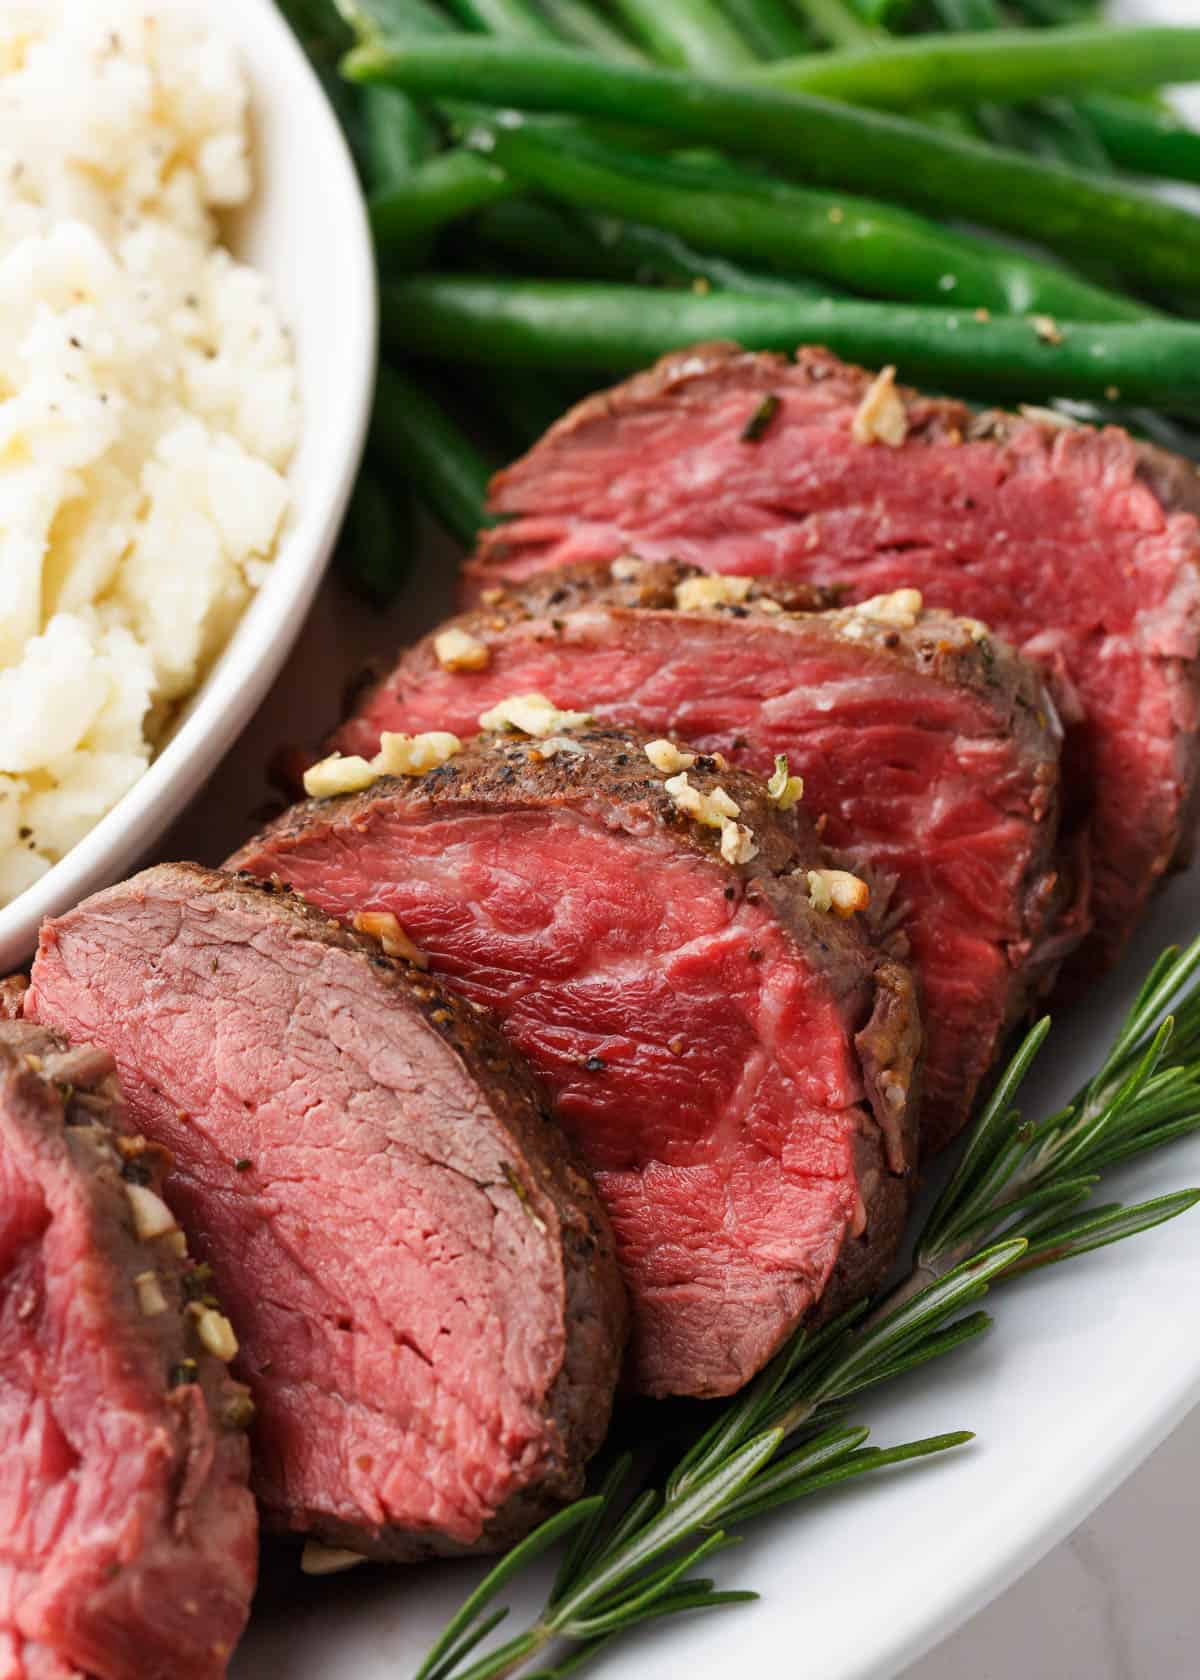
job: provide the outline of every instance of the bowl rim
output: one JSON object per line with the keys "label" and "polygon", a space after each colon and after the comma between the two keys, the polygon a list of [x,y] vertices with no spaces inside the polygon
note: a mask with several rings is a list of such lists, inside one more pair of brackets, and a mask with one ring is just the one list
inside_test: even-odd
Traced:
{"label": "bowl rim", "polygon": [[[337,332],[339,377],[323,401],[319,417],[324,447],[307,462],[304,510],[291,510],[269,572],[164,746],[122,798],[47,873],[0,910],[0,974],[25,962],[34,949],[40,923],[117,878],[151,847],[209,777],[260,704],[296,640],[327,565],[361,462],[374,388],[377,349],[378,301],[373,249],[364,199],[348,146],[317,78],[273,0],[238,0],[247,23],[227,26],[234,41],[264,37],[273,58],[270,90],[253,79],[251,100],[292,101],[329,158],[329,178],[337,188],[320,205],[331,239],[336,239],[349,299]],[[301,436],[316,418],[304,412],[302,391]]]}

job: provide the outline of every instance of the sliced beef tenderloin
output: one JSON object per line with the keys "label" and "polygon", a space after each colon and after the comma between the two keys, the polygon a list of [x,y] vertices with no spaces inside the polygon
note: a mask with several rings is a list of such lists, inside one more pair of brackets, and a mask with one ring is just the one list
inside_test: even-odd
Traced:
{"label": "sliced beef tenderloin", "polygon": [[280,891],[192,866],[160,866],[95,897],[44,928],[27,1008],[35,1016],[106,1041],[119,1063],[136,1125],[175,1153],[172,1199],[214,1275],[242,1343],[237,1365],[256,1401],[255,1486],[268,1524],[371,1557],[396,1560],[505,1544],[581,1487],[583,1465],[605,1433],[624,1340],[624,1302],[605,1217],[526,1072],[484,1020],[420,972]]}
{"label": "sliced beef tenderloin", "polygon": [[219,1680],[245,1624],[257,1572],[257,1518],[249,1489],[248,1394],[225,1369],[234,1342],[204,1273],[187,1259],[181,1234],[161,1194],[168,1157],[129,1133],[110,1053],[25,1023],[0,1022],[0,1658],[0,1674],[19,1680]]}
{"label": "sliced beef tenderloin", "polygon": [[[1085,958],[1089,968],[1117,953],[1155,883],[1190,843],[1197,764],[1197,652],[1200,647],[1199,482],[1191,466],[1134,441],[1120,429],[1072,428],[1051,417],[974,416],[962,405],[900,390],[817,349],[802,350],[795,362],[715,344],[672,355],[649,371],[571,411],[526,457],[495,480],[491,508],[506,520],[484,536],[468,575],[474,590],[574,561],[611,559],[631,551],[650,561],[671,557],[720,573],[764,574],[846,586],[855,601],[915,585],[930,605],[982,620],[1043,667],[1053,686],[1067,730],[1066,790],[1091,841],[1097,932]],[[747,421],[771,397],[769,420],[747,438]]]}
{"label": "sliced beef tenderloin", "polygon": [[606,722],[619,721],[725,755],[743,767],[770,776],[779,754],[805,783],[805,806],[823,818],[823,839],[852,864],[896,881],[892,916],[906,931],[927,1025],[921,1144],[938,1149],[959,1132],[1007,1029],[1037,992],[1046,988],[1084,927],[1080,905],[1067,899],[1057,858],[1060,727],[1034,668],[974,623],[923,608],[911,591],[864,608],[818,613],[781,612],[769,580],[720,579],[669,562],[646,567],[620,562],[545,573],[416,644],[335,738],[343,751],[373,756],[385,731],[472,733],[482,713],[507,694],[539,690],[561,705],[585,705]]}
{"label": "sliced beef tenderloin", "polygon": [[588,729],[535,741],[520,735],[488,735],[422,776],[384,780],[354,796],[303,804],[234,859],[257,876],[287,880],[319,908],[348,919],[364,912],[393,916],[442,977],[475,1003],[490,1006],[553,1091],[558,1114],[587,1157],[615,1228],[634,1316],[630,1380],[648,1394],[719,1395],[735,1390],[759,1369],[803,1316],[877,1284],[894,1254],[909,1197],[915,1115],[911,1083],[919,1033],[908,969],[876,951],[855,917],[843,921],[830,902],[861,899],[860,882],[805,872],[821,860],[802,823],[777,817],[762,781],[700,757],[678,780],[650,762],[645,736]]}

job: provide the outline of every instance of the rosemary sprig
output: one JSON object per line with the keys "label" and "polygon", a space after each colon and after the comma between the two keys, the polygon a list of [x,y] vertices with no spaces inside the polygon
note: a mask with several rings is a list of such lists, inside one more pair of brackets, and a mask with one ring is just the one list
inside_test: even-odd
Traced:
{"label": "rosemary sprig", "polygon": [[[713,1579],[692,1573],[703,1561],[736,1541],[729,1527],[869,1472],[938,1455],[973,1438],[962,1432],[880,1449],[867,1446],[868,1430],[845,1422],[847,1400],[961,1347],[987,1331],[993,1321],[978,1302],[1002,1280],[1086,1253],[1169,1220],[1200,1201],[1197,1189],[1162,1196],[1132,1207],[1087,1205],[1107,1169],[1200,1128],[1200,951],[1199,938],[1182,953],[1170,948],[1154,963],[1101,1067],[1070,1104],[1039,1123],[1023,1121],[1013,1100],[1050,1033],[1048,1018],[1032,1027],[985,1103],[959,1162],[917,1239],[912,1272],[882,1303],[860,1306],[814,1334],[801,1329],[746,1390],[725,1404],[656,1486],[629,1497],[630,1459],[616,1462],[598,1491],[551,1518],[502,1559],[469,1598],[428,1655],[413,1680],[502,1680],[523,1671],[527,1680],[562,1680],[627,1630],[668,1615],[747,1602],[755,1593],[720,1591]],[[522,1633],[470,1663],[466,1662],[508,1613],[488,1608],[514,1575],[567,1535],[572,1537],[540,1617]],[[550,1646],[566,1647],[556,1665],[531,1671],[526,1666]]]}

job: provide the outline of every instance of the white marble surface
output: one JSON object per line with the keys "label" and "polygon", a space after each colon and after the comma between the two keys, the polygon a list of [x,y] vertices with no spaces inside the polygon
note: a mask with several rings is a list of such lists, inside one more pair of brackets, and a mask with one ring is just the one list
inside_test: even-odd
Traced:
{"label": "white marble surface", "polygon": [[1190,1680],[1200,1672],[1200,1589],[1197,1582],[1196,1520],[1200,1505],[1200,1413],[1199,1409],[1094,1516],[1015,1585],[904,1675],[902,1680]]}

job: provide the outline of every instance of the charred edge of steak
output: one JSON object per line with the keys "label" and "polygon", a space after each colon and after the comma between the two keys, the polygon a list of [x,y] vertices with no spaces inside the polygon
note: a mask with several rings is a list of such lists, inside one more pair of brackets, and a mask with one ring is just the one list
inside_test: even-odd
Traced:
{"label": "charred edge of steak", "polygon": [[[912,1088],[919,1030],[910,976],[871,943],[867,930],[811,905],[806,871],[826,862],[811,822],[800,804],[781,816],[761,779],[700,754],[688,773],[690,785],[706,796],[721,788],[739,805],[739,821],[751,830],[758,853],[747,863],[731,864],[722,859],[720,833],[687,817],[666,791],[667,777],[653,768],[645,754],[646,734],[615,728],[587,728],[575,732],[549,756],[534,739],[509,734],[479,736],[456,757],[419,778],[384,778],[361,793],[301,803],[274,824],[246,850],[257,851],[263,843],[302,839],[315,821],[351,831],[367,822],[381,797],[422,804],[505,809],[571,807],[600,812],[604,821],[637,836],[656,826],[670,831],[679,845],[728,873],[727,895],[763,896],[801,949],[827,972],[850,971],[863,960],[864,944],[872,960],[875,997],[862,1024],[866,1027],[880,996],[902,974],[904,999],[896,1018],[907,1009],[909,1036],[893,1028],[894,1063],[888,1064],[886,1041],[880,1036],[864,1066],[870,1103],[883,1137],[890,1171],[906,1181],[916,1160],[917,1101]],[[900,1093],[900,1102],[881,1096],[887,1084]]]}
{"label": "charred edge of steak", "polygon": [[[534,575],[519,585],[505,585],[490,593],[481,608],[449,622],[471,629],[482,639],[489,629],[499,630],[520,619],[566,616],[576,609],[598,604],[631,609],[675,609],[675,590],[680,583],[707,575],[698,567],[673,561],[644,563],[632,552],[626,562],[585,562]],[[748,616],[748,609],[765,601],[790,612],[805,613],[838,607],[842,591],[781,577],[763,580],[750,579],[744,601],[721,609],[735,616]],[[354,709],[360,708],[367,690],[360,686],[353,698]]]}
{"label": "charred edge of steak", "polygon": [[[130,1136],[112,1054],[96,1045],[71,1046],[60,1034],[32,1023],[0,1021],[0,1081],[8,1082],[26,1112],[37,1114],[45,1136],[62,1147],[73,1171],[88,1184],[95,1212],[96,1237],[103,1243],[124,1298],[117,1301],[118,1311],[159,1364],[169,1396],[184,1388],[200,1387],[212,1421],[225,1433],[244,1433],[254,1413],[248,1390],[230,1376],[224,1361],[210,1352],[200,1334],[204,1313],[221,1311],[204,1268],[188,1257],[178,1230],[148,1240],[138,1234],[130,1192],[145,1189],[160,1199],[173,1162],[168,1151],[140,1136]],[[180,1409],[180,1428],[188,1427]]]}
{"label": "charred edge of steak", "polygon": [[516,1145],[514,1171],[524,1170],[529,1184],[550,1202],[558,1220],[564,1256],[568,1327],[564,1365],[547,1398],[547,1420],[557,1439],[557,1461],[534,1487],[519,1493],[488,1524],[483,1541],[466,1549],[430,1536],[390,1536],[375,1549],[364,1545],[362,1525],[339,1526],[322,1517],[322,1539],[395,1562],[502,1547],[583,1488],[583,1466],[603,1442],[608,1429],[608,1411],[596,1395],[613,1393],[627,1338],[627,1306],[610,1226],[585,1167],[554,1119],[545,1093],[484,1011],[474,1009],[412,963],[386,956],[377,942],[313,908],[287,884],[240,872],[232,874],[185,863],[159,866],[181,879],[188,892],[218,897],[243,906],[270,903],[274,913],[291,923],[299,937],[312,938],[364,958],[383,985],[407,999],[457,1056]]}

